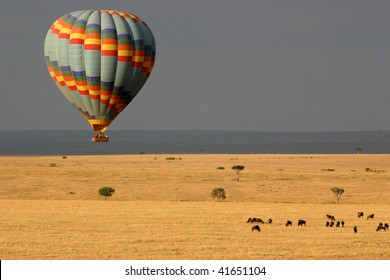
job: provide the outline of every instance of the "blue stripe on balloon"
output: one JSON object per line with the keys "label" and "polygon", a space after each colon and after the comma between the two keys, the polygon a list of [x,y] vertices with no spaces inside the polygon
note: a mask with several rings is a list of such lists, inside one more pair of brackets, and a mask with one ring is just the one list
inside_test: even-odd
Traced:
{"label": "blue stripe on balloon", "polygon": [[71,67],[69,66],[60,66],[60,70],[63,72],[66,72],[71,71]]}
{"label": "blue stripe on balloon", "polygon": [[134,45],[142,45],[143,47],[144,41],[141,39],[137,40],[132,41],[134,42]]}
{"label": "blue stripe on balloon", "polygon": [[99,24],[93,23],[91,23],[87,25],[87,28],[93,28],[100,29],[101,27],[101,25]]}
{"label": "blue stripe on balloon", "polygon": [[126,39],[130,39],[131,40],[132,39],[130,34],[118,34],[118,38],[119,40]]}
{"label": "blue stripe on balloon", "polygon": [[87,21],[82,19],[79,19],[75,22],[78,24],[86,25]]}
{"label": "blue stripe on balloon", "polygon": [[85,76],[85,71],[72,71],[73,76],[77,76],[80,77]]}
{"label": "blue stripe on balloon", "polygon": [[89,76],[85,77],[87,78],[87,81],[92,82],[100,81],[100,76],[93,77]]}
{"label": "blue stripe on balloon", "polygon": [[103,29],[101,33],[104,34],[116,34],[116,30],[115,29],[107,28],[105,29]]}
{"label": "blue stripe on balloon", "polygon": [[109,82],[101,81],[101,86],[113,87],[114,83],[115,82]]}

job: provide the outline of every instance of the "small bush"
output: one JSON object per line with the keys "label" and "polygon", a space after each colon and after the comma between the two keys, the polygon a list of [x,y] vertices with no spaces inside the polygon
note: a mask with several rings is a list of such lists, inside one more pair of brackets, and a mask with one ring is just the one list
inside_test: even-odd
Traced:
{"label": "small bush", "polygon": [[52,167],[56,167],[57,166],[56,163],[50,163],[50,165],[48,166]]}
{"label": "small bush", "polygon": [[217,188],[213,189],[210,195],[211,197],[215,199],[222,200],[226,199],[226,193],[224,189],[222,188]]}
{"label": "small bush", "polygon": [[103,187],[99,189],[98,192],[100,195],[105,197],[106,200],[107,197],[111,197],[115,191],[116,190],[111,187]]}

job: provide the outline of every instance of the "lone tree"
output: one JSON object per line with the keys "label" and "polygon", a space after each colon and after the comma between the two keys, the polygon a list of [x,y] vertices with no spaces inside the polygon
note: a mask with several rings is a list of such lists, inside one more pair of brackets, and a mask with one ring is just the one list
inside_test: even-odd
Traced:
{"label": "lone tree", "polygon": [[226,199],[226,193],[224,189],[222,188],[217,188],[213,189],[210,195],[211,197],[215,199],[222,200]]}
{"label": "lone tree", "polygon": [[339,204],[339,201],[341,197],[344,192],[344,189],[342,188],[335,187],[331,188],[332,193],[333,192],[336,197],[336,203]]}
{"label": "lone tree", "polygon": [[111,197],[115,191],[116,190],[111,187],[104,187],[100,188],[98,192],[100,195],[105,197],[105,201],[107,197]]}
{"label": "lone tree", "polygon": [[356,153],[357,152],[359,154],[364,150],[362,148],[358,146],[359,147],[357,147],[354,149]]}
{"label": "lone tree", "polygon": [[239,181],[239,175],[241,171],[245,169],[245,166],[239,165],[235,165],[232,167],[233,171],[234,169],[237,175],[237,181]]}

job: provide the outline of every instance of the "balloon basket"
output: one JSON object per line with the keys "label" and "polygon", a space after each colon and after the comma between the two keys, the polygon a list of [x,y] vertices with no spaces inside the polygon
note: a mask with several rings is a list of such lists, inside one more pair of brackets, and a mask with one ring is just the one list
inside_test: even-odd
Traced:
{"label": "balloon basket", "polygon": [[109,137],[106,135],[94,135],[92,138],[92,142],[109,142]]}

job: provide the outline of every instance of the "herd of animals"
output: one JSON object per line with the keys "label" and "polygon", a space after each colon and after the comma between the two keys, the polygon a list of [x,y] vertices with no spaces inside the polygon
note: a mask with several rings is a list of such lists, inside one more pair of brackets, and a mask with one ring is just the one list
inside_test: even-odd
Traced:
{"label": "herd of animals", "polygon": [[[335,216],[333,215],[327,214],[326,217],[328,219],[325,224],[326,227],[344,227],[345,223],[344,221],[336,221]],[[257,223],[257,225],[253,225],[252,227],[252,231],[256,231],[260,232],[261,230],[259,223],[260,224],[265,224],[265,222],[260,218],[249,218],[246,223]],[[386,231],[390,228],[388,223],[382,223],[381,221],[377,227],[376,231]],[[305,220],[299,219],[297,223],[298,226],[306,226],[306,223],[307,224]],[[366,216],[367,220],[374,219],[375,215],[376,214],[371,214]],[[293,226],[293,224],[291,220],[287,220],[286,224],[285,225],[286,227]],[[364,217],[364,213],[362,212],[357,212],[357,214],[358,218],[362,218]],[[354,233],[358,233],[358,229],[356,225],[353,228]],[[267,222],[268,224],[272,224],[273,220],[270,218]]]}

